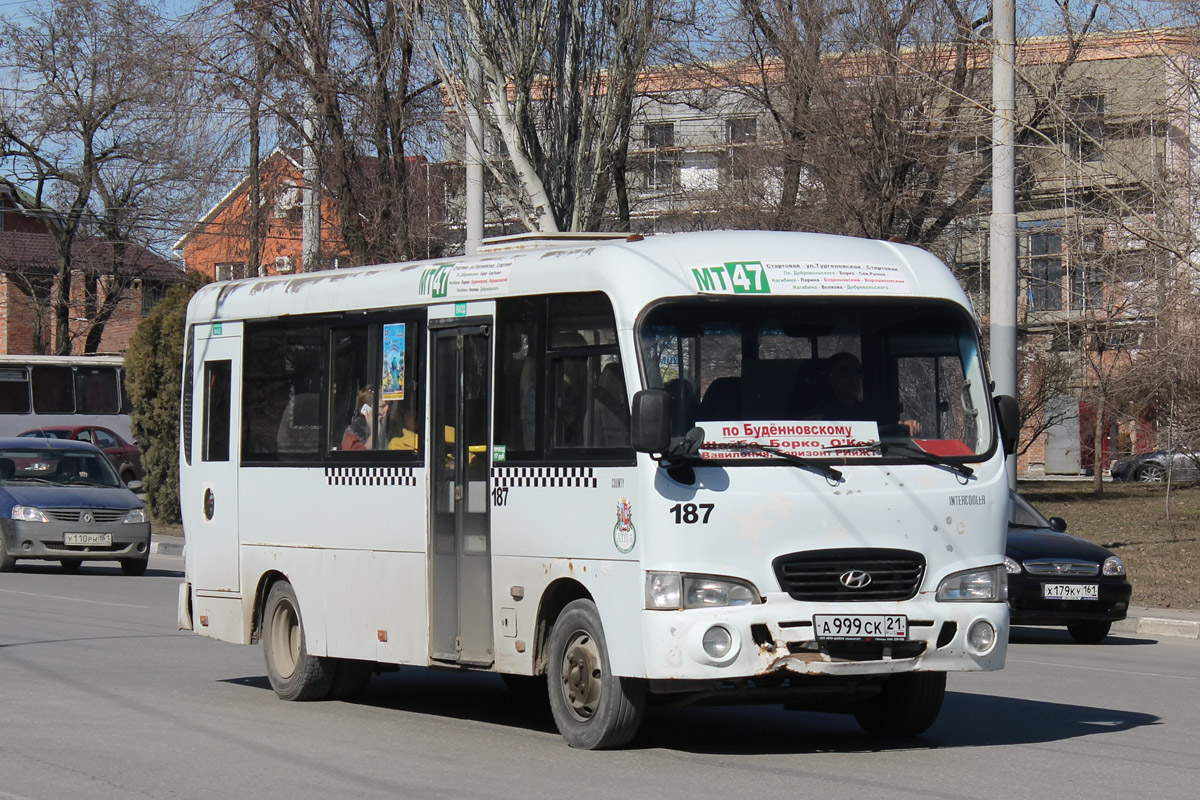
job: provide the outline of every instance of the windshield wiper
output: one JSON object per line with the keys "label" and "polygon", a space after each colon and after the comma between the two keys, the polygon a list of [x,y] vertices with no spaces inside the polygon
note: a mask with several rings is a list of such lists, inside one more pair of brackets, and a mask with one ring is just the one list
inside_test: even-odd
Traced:
{"label": "windshield wiper", "polygon": [[709,449],[729,450],[748,455],[757,452],[764,452],[774,455],[795,466],[816,472],[833,481],[841,481],[843,477],[841,472],[831,466],[814,462],[803,457],[798,456],[776,447],[749,442],[732,442],[730,443],[705,443],[704,448]]}
{"label": "windshield wiper", "polygon": [[962,463],[951,460],[947,457],[931,454],[909,441],[891,441],[882,443],[885,452],[894,447],[900,448],[911,455],[912,459],[918,462],[934,466],[941,466],[952,470],[968,478],[972,476],[974,472],[972,468]]}
{"label": "windshield wiper", "polygon": [[974,470],[964,464],[950,460],[946,457],[935,455],[921,449],[913,443],[906,441],[884,441],[874,441],[856,442],[850,445],[825,447],[824,449],[834,451],[855,449],[881,448],[885,451],[895,446],[904,449],[914,461],[933,466],[940,466],[948,468],[966,477],[973,475]]}

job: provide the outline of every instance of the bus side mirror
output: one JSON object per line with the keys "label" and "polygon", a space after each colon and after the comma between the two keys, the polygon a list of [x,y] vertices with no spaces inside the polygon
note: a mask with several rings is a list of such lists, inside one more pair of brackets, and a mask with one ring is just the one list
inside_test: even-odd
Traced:
{"label": "bus side mirror", "polygon": [[1007,456],[1015,454],[1016,447],[1020,428],[1018,404],[1016,399],[1009,395],[998,395],[993,398],[994,405],[996,410],[1000,429],[1001,443]]}
{"label": "bus side mirror", "polygon": [[637,391],[632,397],[631,430],[631,442],[635,451],[650,453],[664,453],[670,448],[670,419],[669,415],[670,397],[667,391],[660,389],[650,389]]}

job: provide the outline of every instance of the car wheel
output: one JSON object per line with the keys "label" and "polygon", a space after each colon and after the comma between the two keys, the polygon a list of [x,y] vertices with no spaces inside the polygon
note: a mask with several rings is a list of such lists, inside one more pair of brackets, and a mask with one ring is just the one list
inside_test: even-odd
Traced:
{"label": "car wheel", "polygon": [[63,571],[68,572],[77,572],[81,567],[82,563],[82,559],[60,559],[60,565]]}
{"label": "car wheel", "polygon": [[631,741],[640,726],[645,707],[645,683],[641,680],[613,675],[598,611],[590,600],[577,600],[568,604],[556,620],[550,637],[547,671],[547,685],[552,714],[559,731],[571,747],[591,750],[619,747]]}
{"label": "car wheel", "polygon": [[1144,465],[1138,470],[1137,479],[1142,482],[1160,483],[1164,481],[1166,477],[1166,470],[1162,465],[1150,463]]}
{"label": "car wheel", "polygon": [[269,681],[277,696],[285,700],[294,701],[323,699],[328,696],[334,680],[336,664],[334,660],[310,655],[307,651],[299,605],[292,586],[286,581],[279,581],[272,586],[264,606],[262,642]]}
{"label": "car wheel", "polygon": [[926,672],[897,674],[886,679],[880,693],[866,701],[855,709],[854,716],[862,728],[872,736],[903,738],[917,736],[924,732],[935,722],[944,701],[946,681],[946,672]]}
{"label": "car wheel", "polygon": [[146,572],[148,564],[148,558],[132,558],[130,559],[121,559],[120,563],[123,574],[129,576],[141,576]]}
{"label": "car wheel", "polygon": [[1070,624],[1067,627],[1069,635],[1077,642],[1093,644],[1102,642],[1108,635],[1112,625],[1111,621],[1087,621]]}
{"label": "car wheel", "polygon": [[8,572],[13,571],[16,562],[16,558],[9,554],[3,540],[3,536],[0,534],[0,572]]}

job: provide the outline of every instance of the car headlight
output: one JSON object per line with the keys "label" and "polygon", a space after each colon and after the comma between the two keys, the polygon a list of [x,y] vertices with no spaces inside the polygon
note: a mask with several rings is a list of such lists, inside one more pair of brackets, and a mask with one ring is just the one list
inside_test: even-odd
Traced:
{"label": "car headlight", "polygon": [[1020,574],[1022,571],[1022,566],[1016,561],[1010,557],[1006,556],[1004,564],[1006,573],[1009,574]]}
{"label": "car headlight", "polygon": [[49,523],[49,519],[40,508],[31,506],[17,505],[12,508],[12,519],[27,522],[32,522]]}
{"label": "car headlight", "polygon": [[970,570],[952,574],[941,581],[936,593],[936,599],[941,602],[1002,602],[1007,600],[1007,577],[1004,565],[996,565],[988,568]]}
{"label": "car headlight", "polygon": [[1108,576],[1122,576],[1126,574],[1125,566],[1122,560],[1116,556],[1111,556],[1104,561],[1102,567],[1102,574]]}
{"label": "car headlight", "polygon": [[732,578],[682,573],[647,571],[646,582],[646,609],[681,609],[749,605],[761,602],[761,598],[756,588],[748,582]]}
{"label": "car headlight", "polygon": [[145,523],[147,520],[145,509],[141,508],[129,510],[123,521],[125,523]]}

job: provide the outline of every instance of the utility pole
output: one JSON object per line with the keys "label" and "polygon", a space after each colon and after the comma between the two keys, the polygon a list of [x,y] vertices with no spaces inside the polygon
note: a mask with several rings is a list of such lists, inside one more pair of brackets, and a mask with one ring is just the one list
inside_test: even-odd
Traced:
{"label": "utility pole", "polygon": [[[993,90],[992,209],[990,223],[990,344],[991,372],[995,385],[995,393],[1017,397],[1017,268],[1015,186],[1015,0],[993,0]],[[1008,460],[1010,486],[1015,489],[1016,455],[1010,453]]]}
{"label": "utility pole", "polygon": [[483,101],[483,86],[481,66],[477,57],[472,57],[468,78],[470,85],[467,91],[467,127],[465,139],[464,160],[466,185],[465,208],[466,226],[465,255],[474,255],[482,243],[484,228],[483,156],[482,148],[484,129],[479,106]]}
{"label": "utility pole", "polygon": [[[313,90],[310,86],[305,93],[302,129],[303,142],[302,153],[303,184],[301,197],[302,203],[302,272],[315,271],[318,267],[320,248],[320,202],[319,171],[317,159],[316,144],[317,129],[316,120],[317,109]],[[310,30],[305,49],[305,67],[310,77],[314,75],[315,59],[312,49],[312,43],[319,34],[319,4],[314,0],[310,5]]]}

